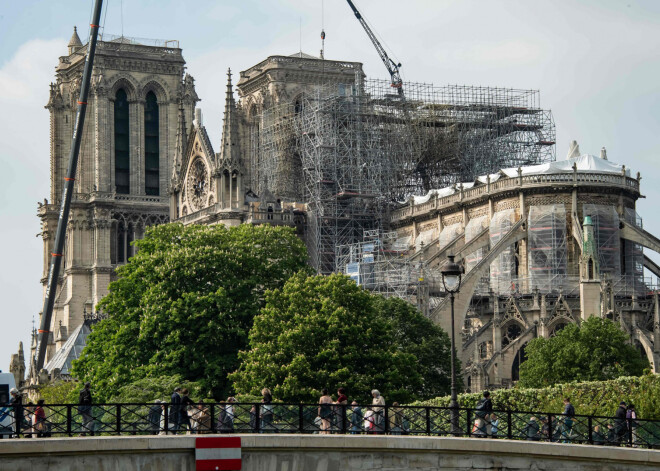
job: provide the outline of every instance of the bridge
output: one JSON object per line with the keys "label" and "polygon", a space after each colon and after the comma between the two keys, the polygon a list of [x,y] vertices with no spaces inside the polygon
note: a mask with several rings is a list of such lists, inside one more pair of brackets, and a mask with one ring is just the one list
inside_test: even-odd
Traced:
{"label": "bridge", "polygon": [[[316,435],[263,434],[259,435],[240,435],[242,443],[242,471],[326,471],[381,470],[393,471],[416,470],[539,470],[552,471],[567,470],[648,471],[660,468],[660,451],[642,449],[571,445],[567,444],[487,439],[441,437]],[[0,440],[0,469],[16,471],[88,471],[92,470],[115,471],[195,471],[195,435],[179,436],[99,437]]]}

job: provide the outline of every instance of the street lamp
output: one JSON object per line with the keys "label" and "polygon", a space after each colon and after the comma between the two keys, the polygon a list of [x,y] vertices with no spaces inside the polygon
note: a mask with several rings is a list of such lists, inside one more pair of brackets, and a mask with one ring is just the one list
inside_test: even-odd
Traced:
{"label": "street lamp", "polygon": [[455,364],[455,350],[454,315],[454,302],[455,294],[459,292],[461,280],[461,276],[463,272],[461,266],[454,262],[454,255],[448,255],[448,259],[441,271],[443,284],[446,292],[449,293],[451,306],[451,402],[450,400],[452,434],[457,435],[460,433],[458,423],[458,410],[459,406],[457,398]]}

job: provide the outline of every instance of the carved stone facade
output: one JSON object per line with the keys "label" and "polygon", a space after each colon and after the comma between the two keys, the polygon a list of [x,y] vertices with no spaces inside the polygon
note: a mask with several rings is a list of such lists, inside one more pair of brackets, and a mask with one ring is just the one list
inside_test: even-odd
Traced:
{"label": "carved stone facade", "polygon": [[[430,293],[430,317],[448,331],[452,327],[438,272],[450,252],[463,261],[467,271],[456,300],[456,330],[462,340],[459,349],[466,384],[472,391],[510,386],[518,380],[519,368],[525,357],[525,345],[535,337],[551,337],[568,324],[579,324],[590,316],[606,317],[618,323],[641,353],[649,359],[654,372],[660,372],[660,307],[658,289],[649,278],[644,278],[643,267],[660,277],[660,269],[642,253],[642,246],[660,253],[660,240],[643,230],[634,208],[640,193],[640,176],[631,177],[624,167],[599,161],[598,157],[582,156],[582,162],[590,161],[593,168],[580,169],[567,163],[555,174],[548,170],[534,174],[532,168],[505,173],[478,180],[467,190],[458,185],[453,192],[438,190],[442,195],[429,195],[416,203],[412,202],[393,211],[391,221],[401,239],[411,234],[408,254],[411,260],[425,260],[426,289],[418,291]],[[466,236],[449,248],[441,247],[438,240],[453,240],[442,235],[443,229],[453,233],[455,223],[460,223]],[[467,237],[470,221],[485,217],[489,220],[487,235]],[[440,220],[440,235],[420,246],[415,239],[424,237],[424,230]]]}
{"label": "carved stone facade", "polygon": [[[179,109],[190,123],[197,100],[192,77],[184,73],[185,62],[179,47],[141,45],[125,37],[110,42],[98,41],[73,197],[67,232],[62,273],[59,280],[51,326],[52,336],[47,350],[46,364],[64,344],[74,330],[82,324],[84,313],[90,313],[105,294],[117,268],[133,254],[131,242],[142,237],[147,226],[169,222],[169,188],[173,154],[175,149]],[[48,269],[57,223],[62,192],[72,141],[73,128],[86,49],[75,32],[69,45],[69,54],[60,58],[56,70],[56,81],[50,85],[50,97],[46,107],[50,113],[50,158],[51,180],[50,197],[39,204],[38,215],[41,220],[44,251],[43,287],[45,292]],[[31,346],[33,358],[36,345],[36,338]]]}

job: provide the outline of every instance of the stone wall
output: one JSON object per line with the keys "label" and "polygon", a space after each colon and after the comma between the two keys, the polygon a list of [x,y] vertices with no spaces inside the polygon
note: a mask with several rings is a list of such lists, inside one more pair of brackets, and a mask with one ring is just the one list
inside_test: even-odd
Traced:
{"label": "stone wall", "polygon": [[[660,451],[594,446],[500,440],[422,437],[382,436],[352,436],[282,435],[252,435],[242,436],[243,471],[341,471],[364,470],[402,471],[407,470],[505,470],[638,471],[660,468]],[[10,469],[14,471],[60,470],[75,471],[101,470],[106,471],[183,471],[195,469],[194,450],[195,436],[170,436],[166,437],[122,437],[0,440],[0,469]]]}

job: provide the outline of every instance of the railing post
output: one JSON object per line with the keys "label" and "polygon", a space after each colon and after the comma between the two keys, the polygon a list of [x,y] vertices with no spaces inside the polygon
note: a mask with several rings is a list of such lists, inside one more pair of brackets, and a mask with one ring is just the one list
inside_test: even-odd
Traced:
{"label": "railing post", "polygon": [[304,408],[303,403],[299,404],[299,433],[303,434],[304,432]]}
{"label": "railing post", "polygon": [[[215,402],[212,402],[210,405],[211,426],[211,432],[213,433],[217,433],[217,423],[215,417]],[[231,419],[233,424],[233,416]],[[235,407],[233,410],[235,411]]]}
{"label": "railing post", "polygon": [[593,444],[592,424],[592,418],[590,415],[588,418],[588,442],[589,444]]}
{"label": "railing post", "polygon": [[384,432],[386,435],[390,433],[389,426],[389,406],[385,405],[384,408]]}
{"label": "railing post", "polygon": [[164,424],[164,429],[163,431],[165,435],[169,434],[169,413],[168,411],[169,405],[168,403],[164,403],[164,410],[163,408],[164,419],[163,426]]}
{"label": "railing post", "polygon": [[121,406],[120,404],[116,404],[116,421],[117,435],[121,435]]}
{"label": "railing post", "polygon": [[507,413],[507,437],[508,439],[512,439],[513,438],[512,429],[512,414],[510,410],[508,410]]}
{"label": "railing post", "polygon": [[[472,429],[471,424],[472,426],[472,413],[471,409],[466,409],[466,431],[467,437],[471,436]],[[460,416],[460,411],[459,413],[459,418]]]}
{"label": "railing post", "polygon": [[70,437],[72,436],[72,408],[71,404],[66,404],[67,410],[66,434]]}
{"label": "railing post", "polygon": [[551,443],[553,440],[553,429],[552,414],[548,414],[548,439]]}
{"label": "railing post", "polygon": [[260,404],[256,403],[258,404],[255,404],[255,431],[256,433],[260,433],[261,425],[260,408]]}
{"label": "railing post", "polygon": [[347,404],[341,404],[342,420],[342,433],[345,434],[347,433]]}
{"label": "railing post", "polygon": [[426,433],[429,437],[431,434],[431,423],[430,410],[431,410],[429,406],[427,406],[426,408],[425,406],[426,418]]}

